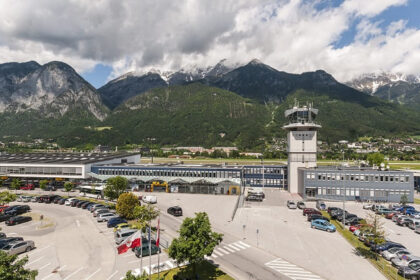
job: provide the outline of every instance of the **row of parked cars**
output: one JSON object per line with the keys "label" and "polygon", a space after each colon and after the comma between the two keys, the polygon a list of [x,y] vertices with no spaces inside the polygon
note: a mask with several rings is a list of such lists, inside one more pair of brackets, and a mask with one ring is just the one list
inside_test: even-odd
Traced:
{"label": "row of parked cars", "polygon": [[29,216],[24,216],[20,215],[30,211],[30,207],[27,205],[15,205],[11,206],[4,206],[0,207],[0,222],[5,222],[6,225],[11,226],[27,222],[32,220],[33,219]]}
{"label": "row of parked cars", "polygon": [[30,240],[26,240],[26,241],[21,237],[17,237],[15,236],[11,237],[7,237],[5,233],[0,233],[0,250],[6,251],[5,252],[9,255],[16,255],[22,253],[28,252],[34,249],[35,248],[35,244],[34,242]]}
{"label": "row of parked cars", "polygon": [[305,203],[302,201],[300,201],[296,203],[293,201],[288,200],[290,201],[287,201],[287,207],[290,209],[295,209],[297,208],[302,209],[302,214],[307,217],[307,221],[311,223],[311,228],[322,230],[329,232],[335,232],[336,230],[335,226],[331,224],[329,219],[326,217],[322,215],[321,210],[325,210],[326,205],[322,201],[322,205],[318,202],[316,206],[317,208],[318,209],[306,207]]}

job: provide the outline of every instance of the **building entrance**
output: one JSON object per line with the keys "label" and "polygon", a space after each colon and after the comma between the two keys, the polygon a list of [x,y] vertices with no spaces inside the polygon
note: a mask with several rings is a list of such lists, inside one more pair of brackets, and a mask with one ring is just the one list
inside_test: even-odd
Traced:
{"label": "building entrance", "polygon": [[306,197],[308,197],[312,198],[316,196],[317,192],[317,188],[307,188],[305,193]]}

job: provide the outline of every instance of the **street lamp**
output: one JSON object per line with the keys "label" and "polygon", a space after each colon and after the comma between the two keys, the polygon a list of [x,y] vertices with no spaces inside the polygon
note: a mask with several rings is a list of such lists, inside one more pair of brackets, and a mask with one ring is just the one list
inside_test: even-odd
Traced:
{"label": "street lamp", "polygon": [[342,172],[342,180],[343,194],[343,227],[345,227],[345,221],[346,217],[345,208],[346,192],[344,180],[345,179],[344,168],[344,148],[342,151],[343,155],[343,159]]}

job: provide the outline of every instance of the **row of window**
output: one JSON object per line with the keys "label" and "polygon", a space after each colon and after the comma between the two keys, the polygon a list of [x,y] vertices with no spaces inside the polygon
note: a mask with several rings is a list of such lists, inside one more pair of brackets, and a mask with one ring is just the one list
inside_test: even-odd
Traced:
{"label": "row of window", "polygon": [[98,169],[98,174],[101,175],[139,176],[147,176],[156,177],[160,176],[173,177],[194,177],[217,178],[240,178],[240,171],[216,171],[198,170],[194,171],[186,170],[153,170],[149,169],[145,170],[135,169]]}
{"label": "row of window", "polygon": [[[269,186],[283,186],[283,180],[279,179],[264,179],[264,185]],[[263,184],[263,180],[261,179],[250,178],[245,180],[245,183],[251,185],[261,185]],[[287,184],[286,180],[284,183],[285,184]]]}
{"label": "row of window", "polygon": [[387,197],[390,195],[402,195],[404,194],[409,195],[411,191],[407,190],[400,190],[394,189],[390,190],[378,189],[371,189],[349,188],[342,189],[344,188],[342,188],[322,187],[317,189],[318,196],[319,195],[342,196],[345,194],[347,196],[373,197]]}
{"label": "row of window", "polygon": [[263,167],[257,168],[251,167],[253,168],[248,167],[246,168],[244,168],[244,174],[263,174],[261,173],[268,174],[278,174],[287,173],[285,169],[286,168],[273,168],[267,167],[261,168]]}
{"label": "row of window", "polygon": [[360,174],[349,174],[327,173],[306,173],[306,180],[333,181],[349,181],[372,182],[395,182],[404,183],[409,182],[409,175],[404,175],[394,174],[396,175],[377,174],[373,175],[373,174],[366,175]]}
{"label": "row of window", "polygon": [[82,175],[82,168],[80,167],[18,167],[12,166],[14,167],[6,166],[1,166],[0,169],[0,173],[3,174],[26,174],[49,175]]}

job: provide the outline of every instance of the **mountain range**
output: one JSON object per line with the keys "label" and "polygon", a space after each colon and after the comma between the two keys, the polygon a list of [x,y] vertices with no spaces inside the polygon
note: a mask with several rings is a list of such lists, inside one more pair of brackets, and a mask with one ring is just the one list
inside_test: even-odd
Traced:
{"label": "mountain range", "polygon": [[323,127],[320,132],[320,139],[332,142],[343,139],[355,139],[361,136],[379,136],[420,135],[420,112],[414,104],[419,101],[418,82],[414,76],[397,80],[391,77],[367,75],[343,84],[323,70],[294,74],[279,71],[257,60],[241,65],[222,60],[216,66],[203,68],[193,67],[173,72],[164,72],[153,70],[144,73],[130,72],[115,79],[96,90],[70,66],[61,62],[52,62],[42,65],[35,62],[0,64],[0,137],[13,139],[54,138],[63,146],[81,146],[88,143],[95,144],[120,145],[135,143],[165,145],[236,145],[244,149],[254,149],[286,135],[281,128],[285,122],[283,111],[293,105],[296,99],[302,103],[311,102],[320,109],[319,120]]}

